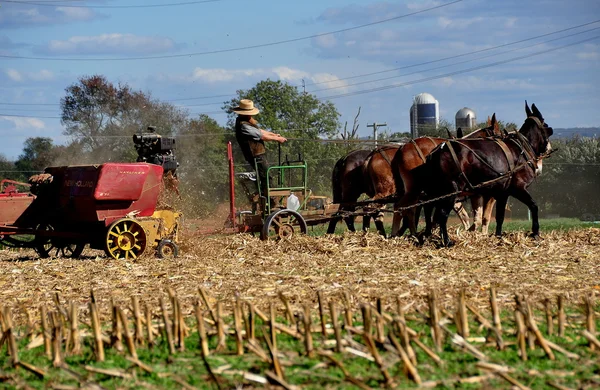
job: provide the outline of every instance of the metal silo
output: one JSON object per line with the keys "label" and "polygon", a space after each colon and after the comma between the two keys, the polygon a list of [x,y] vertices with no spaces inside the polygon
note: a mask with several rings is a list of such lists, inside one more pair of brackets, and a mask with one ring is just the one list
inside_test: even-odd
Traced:
{"label": "metal silo", "polygon": [[456,129],[461,128],[464,130],[467,129],[473,129],[477,126],[477,121],[475,112],[471,108],[464,107],[457,112],[455,116],[455,121]]}
{"label": "metal silo", "polygon": [[439,123],[439,102],[430,94],[426,93],[422,93],[415,96],[410,111],[411,135],[414,139],[418,137],[420,128],[425,126],[429,127],[436,128]]}

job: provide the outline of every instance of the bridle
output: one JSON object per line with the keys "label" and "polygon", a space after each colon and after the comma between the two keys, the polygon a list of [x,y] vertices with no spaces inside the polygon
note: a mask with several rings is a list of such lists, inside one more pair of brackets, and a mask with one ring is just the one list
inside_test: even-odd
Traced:
{"label": "bridle", "polygon": [[544,128],[545,122],[542,120],[541,120],[535,116],[528,116],[527,119],[532,119],[538,126],[541,130],[541,135],[543,139],[546,144],[549,143],[549,140],[547,136],[546,135]]}

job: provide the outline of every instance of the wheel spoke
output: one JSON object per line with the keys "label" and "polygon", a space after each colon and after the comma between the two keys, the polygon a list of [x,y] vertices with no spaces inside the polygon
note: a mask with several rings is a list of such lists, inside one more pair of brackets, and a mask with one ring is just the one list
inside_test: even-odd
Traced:
{"label": "wheel spoke", "polygon": [[112,235],[118,237],[119,235],[113,231],[111,230],[109,233],[109,235]]}
{"label": "wheel spoke", "polygon": [[133,259],[137,259],[137,257],[134,251],[132,251],[134,250],[130,251],[130,253]]}

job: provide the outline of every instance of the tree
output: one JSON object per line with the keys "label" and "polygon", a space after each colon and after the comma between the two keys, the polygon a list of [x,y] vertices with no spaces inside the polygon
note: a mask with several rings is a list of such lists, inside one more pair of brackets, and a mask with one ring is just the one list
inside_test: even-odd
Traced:
{"label": "tree", "polygon": [[0,154],[0,179],[22,180],[26,177],[20,174],[16,169],[14,162],[8,160],[4,155]]}
{"label": "tree", "polygon": [[331,137],[337,134],[340,128],[339,118],[340,114],[333,103],[319,101],[314,95],[299,92],[297,88],[285,82],[267,79],[248,90],[237,90],[237,96],[224,104],[223,109],[229,113],[228,120],[228,127],[233,128],[236,115],[231,110],[238,105],[240,99],[251,99],[261,112],[255,117],[263,127],[290,136],[315,139],[321,136]]}
{"label": "tree", "polygon": [[454,129],[453,123],[441,117],[437,125],[418,125],[418,133],[419,137],[426,137],[424,136],[435,137],[448,138],[450,132],[452,133]]}
{"label": "tree", "polygon": [[201,215],[213,211],[216,204],[222,203],[228,200],[228,171],[226,155],[227,143],[233,133],[228,135],[222,127],[213,119],[205,115],[201,115],[197,118],[191,119],[186,127],[177,136],[178,149],[176,151],[177,158],[181,165],[177,172],[182,185],[181,192],[184,199],[184,212],[188,215]]}
{"label": "tree", "polygon": [[[345,149],[343,145],[334,143],[327,143],[320,139],[334,137],[340,131],[339,113],[333,103],[320,101],[313,95],[299,92],[297,88],[285,82],[266,79],[250,89],[237,91],[237,97],[224,103],[223,109],[228,112],[228,126],[233,129],[236,115],[231,110],[238,105],[240,99],[251,99],[261,111],[256,117],[261,127],[280,133],[291,139],[285,144],[278,146],[273,145],[268,148],[268,160],[272,163],[276,163],[281,155],[283,161],[287,158],[294,161],[299,154],[306,160],[308,167],[309,185],[316,194],[322,194],[331,192],[331,172],[336,161],[344,154]],[[239,162],[244,161],[239,152],[239,148],[235,147],[236,155],[235,159]]]}
{"label": "tree", "polygon": [[23,151],[15,163],[16,170],[22,172],[27,177],[36,173],[42,172],[47,167],[53,165],[58,155],[55,147],[51,138],[39,137],[33,137],[27,139],[24,144]]}
{"label": "tree", "polygon": [[126,84],[114,85],[103,76],[97,75],[89,77],[83,77],[76,83],[66,88],[66,96],[61,99],[61,121],[65,128],[63,134],[73,137],[72,144],[78,145],[82,152],[82,162],[100,162],[113,160],[130,161],[135,159],[135,152],[131,142],[131,136],[150,125],[156,126],[161,134],[167,135],[176,133],[184,128],[187,122],[187,112],[172,105],[152,98],[150,94],[133,90]]}

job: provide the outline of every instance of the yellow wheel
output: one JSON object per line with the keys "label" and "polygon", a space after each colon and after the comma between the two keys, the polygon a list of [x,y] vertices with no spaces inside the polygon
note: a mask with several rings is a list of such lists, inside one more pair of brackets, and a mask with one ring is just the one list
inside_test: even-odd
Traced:
{"label": "yellow wheel", "polygon": [[111,257],[118,260],[123,259],[127,260],[132,259],[136,259],[142,255],[146,248],[146,234],[144,228],[136,221],[132,219],[120,219],[111,224],[107,232],[105,244],[105,252]]}

